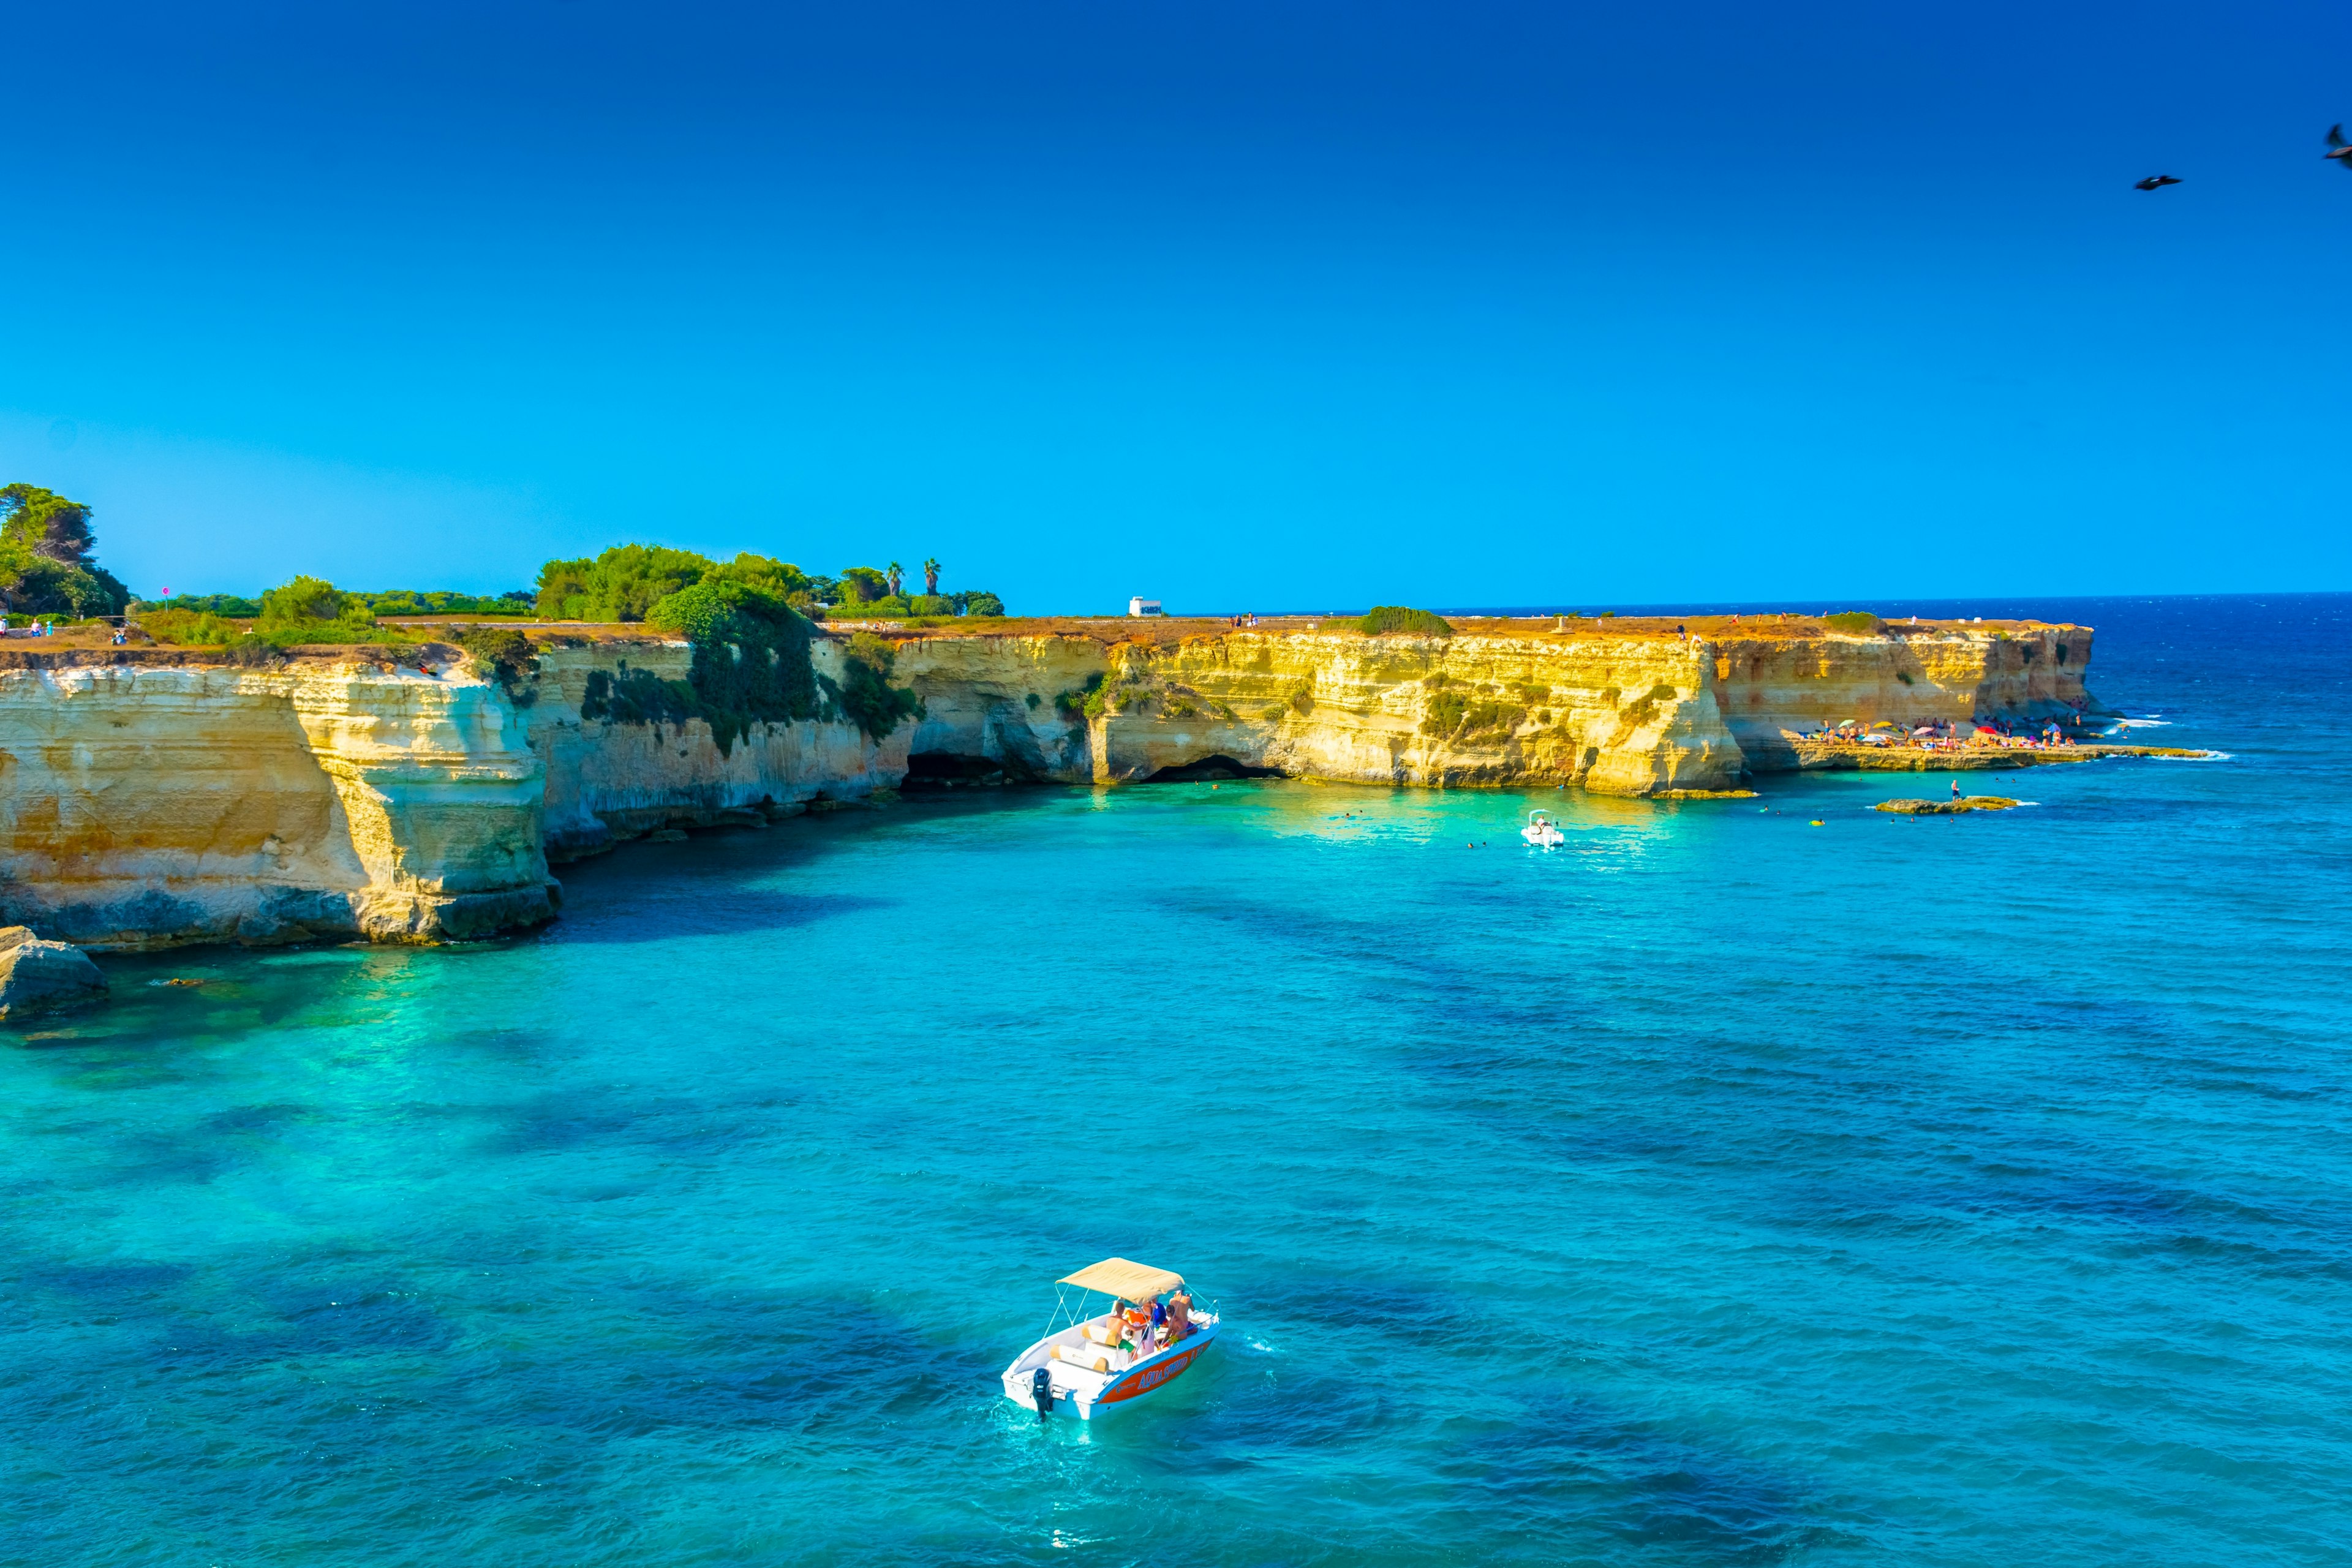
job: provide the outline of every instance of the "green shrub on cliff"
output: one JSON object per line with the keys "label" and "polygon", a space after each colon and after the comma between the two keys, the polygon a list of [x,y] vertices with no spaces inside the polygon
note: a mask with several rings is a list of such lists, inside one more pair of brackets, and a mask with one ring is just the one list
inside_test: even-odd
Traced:
{"label": "green shrub on cliff", "polygon": [[161,612],[182,612],[242,619],[252,619],[259,614],[259,603],[253,599],[234,595],[215,594],[212,595],[181,595],[165,601],[142,606],[142,624],[147,616]]}
{"label": "green shrub on cliff", "polygon": [[348,602],[355,596],[343,595],[330,581],[308,575],[299,575],[287,583],[266,592],[261,600],[257,627],[266,630],[289,626],[336,621],[343,616]]}
{"label": "green shrub on cliff", "polygon": [[593,558],[551,561],[540,572],[535,605],[539,614],[549,618],[607,622],[631,622],[646,619],[653,606],[673,595],[703,583],[735,583],[788,605],[796,598],[812,602],[816,582],[792,563],[746,552],[722,563],[691,551],[633,543],[612,546]]}
{"label": "green shrub on cliff", "polygon": [[1103,672],[1097,671],[1089,675],[1080,687],[1060,692],[1054,700],[1054,706],[1065,718],[1074,721],[1100,712],[1097,699],[1105,679]]}
{"label": "green shrub on cliff", "polygon": [[1823,618],[1823,625],[1832,630],[1856,635],[1866,635],[1883,630],[1884,622],[1877,615],[1869,612],[1849,611],[1828,616]]}
{"label": "green shrub on cliff", "polygon": [[514,627],[492,625],[471,626],[457,634],[455,639],[484,677],[496,680],[518,704],[527,705],[529,694],[518,690],[524,677],[536,671],[539,649],[523,633]]}
{"label": "green shrub on cliff", "polygon": [[1467,738],[1496,731],[1507,735],[1527,719],[1527,708],[1505,700],[1489,700],[1474,702],[1462,692],[1448,689],[1435,693],[1429,699],[1420,733],[1437,739]]}
{"label": "green shrub on cliff", "polygon": [[282,648],[266,637],[257,634],[243,634],[227,640],[224,646],[231,664],[242,667],[268,667],[285,661],[286,656]]}
{"label": "green shrub on cliff", "polygon": [[224,646],[247,634],[244,627],[222,616],[177,608],[137,611],[135,626],[160,644],[184,646]]}
{"label": "green shrub on cliff", "polygon": [[414,640],[379,627],[363,597],[344,593],[324,579],[302,575],[263,594],[252,632],[278,647],[307,644],[344,645],[382,641],[401,642]]}
{"label": "green shrub on cliff", "polygon": [[[649,606],[646,624],[686,637],[692,650],[687,681],[647,684],[649,677],[595,694],[621,722],[678,722],[698,716],[709,724],[723,753],[755,722],[785,723],[818,716],[819,689],[810,655],[814,626],[773,591],[732,573],[716,574]],[[583,700],[583,717],[592,715]]]}
{"label": "green shrub on cliff", "polygon": [[421,617],[441,616],[530,616],[535,614],[533,595],[519,591],[487,596],[447,591],[397,589],[357,593],[376,616]]}
{"label": "green shrub on cliff", "polygon": [[581,707],[582,720],[624,724],[672,725],[682,727],[688,719],[700,716],[700,703],[689,682],[666,680],[642,669],[633,670],[623,658],[615,674],[595,669],[588,674]]}
{"label": "green shrub on cliff", "polygon": [[1442,617],[1431,612],[1401,606],[1376,606],[1357,623],[1357,628],[1365,635],[1408,634],[1449,637],[1454,634],[1454,628]]}
{"label": "green shrub on cliff", "polygon": [[1507,734],[1516,730],[1526,719],[1527,711],[1524,707],[1503,700],[1489,700],[1472,705],[1463,718],[1462,733],[1466,736],[1496,732]]}
{"label": "green shrub on cliff", "polygon": [[536,604],[541,615],[552,618],[610,622],[642,620],[652,606],[668,595],[698,583],[715,569],[717,563],[698,553],[654,545],[625,544],[610,547],[593,558],[547,562],[540,574]]}
{"label": "green shrub on cliff", "polygon": [[927,593],[911,600],[897,591],[888,573],[871,567],[851,567],[838,578],[805,573],[792,563],[744,551],[723,562],[693,552],[657,545],[625,543],[613,546],[591,558],[549,561],[541,570],[532,604],[538,615],[553,619],[625,623],[645,620],[662,600],[702,584],[733,583],[759,591],[809,620],[824,619],[829,605],[838,618],[906,618],[910,616],[1003,616],[1003,605],[996,595],[981,592]]}
{"label": "green shrub on cliff", "polygon": [[892,688],[888,683],[895,663],[895,647],[886,639],[866,631],[852,636],[843,658],[844,677],[837,686],[823,680],[837,710],[877,742],[890,734],[903,720],[922,716],[923,705],[911,689]]}

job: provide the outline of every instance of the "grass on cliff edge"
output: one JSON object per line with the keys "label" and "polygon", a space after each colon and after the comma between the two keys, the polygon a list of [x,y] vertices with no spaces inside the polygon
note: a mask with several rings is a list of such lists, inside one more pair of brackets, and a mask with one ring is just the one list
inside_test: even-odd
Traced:
{"label": "grass on cliff edge", "polygon": [[1356,624],[1356,629],[1370,637],[1386,634],[1408,634],[1451,637],[1456,629],[1447,620],[1431,612],[1402,606],[1375,606]]}

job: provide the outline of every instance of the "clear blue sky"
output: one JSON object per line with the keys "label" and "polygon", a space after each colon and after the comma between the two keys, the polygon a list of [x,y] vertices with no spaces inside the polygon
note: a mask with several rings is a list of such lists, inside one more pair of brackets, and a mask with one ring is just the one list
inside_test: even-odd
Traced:
{"label": "clear blue sky", "polygon": [[[103,560],[141,591],[250,590],[307,569],[352,585],[495,589],[528,583],[541,560],[628,539],[776,553],[814,570],[940,555],[950,586],[995,588],[1019,609],[1102,609],[1138,591],[1197,609],[2352,588],[2352,173],[2321,161],[2323,132],[2352,113],[2352,10],[2338,5],[1447,5],[1219,3],[665,6],[593,0],[479,5],[138,6],[22,6],[11,18],[10,240],[0,247],[0,470],[94,503]],[[2149,195],[2128,187],[2157,171],[2187,183]]]}

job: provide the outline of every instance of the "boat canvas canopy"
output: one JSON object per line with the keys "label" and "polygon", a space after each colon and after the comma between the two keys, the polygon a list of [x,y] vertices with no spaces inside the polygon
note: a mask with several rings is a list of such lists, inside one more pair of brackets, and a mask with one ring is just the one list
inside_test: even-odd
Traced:
{"label": "boat canvas canopy", "polygon": [[1146,1301],[1164,1291],[1182,1286],[1181,1275],[1112,1257],[1056,1281],[1060,1285],[1076,1286],[1087,1290],[1099,1291],[1132,1301]]}

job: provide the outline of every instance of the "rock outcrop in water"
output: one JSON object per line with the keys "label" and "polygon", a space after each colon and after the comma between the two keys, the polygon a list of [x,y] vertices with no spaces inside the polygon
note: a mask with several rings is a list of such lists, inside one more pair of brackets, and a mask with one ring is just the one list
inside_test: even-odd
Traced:
{"label": "rock outcrop in water", "polygon": [[[560,892],[548,864],[659,829],[769,818],[898,786],[907,776],[1024,778],[1081,784],[1271,773],[1430,787],[1569,783],[1600,793],[1683,797],[1736,788],[1747,774],[1809,765],[1796,733],[1837,721],[1957,721],[2082,710],[2091,635],[2081,627],[1898,627],[1870,635],[1679,636],[1591,624],[1572,631],[1517,623],[1443,637],[1318,629],[1044,631],[899,637],[895,679],[922,698],[923,717],[877,742],[840,717],[754,723],[721,740],[703,720],[626,721],[591,698],[593,683],[686,681],[693,650],[653,637],[567,637],[509,690],[448,649],[415,668],[345,652],[306,655],[277,668],[239,668],[180,651],[7,655],[0,671],[0,917],[83,945],[112,949],[210,941],[272,942],[343,936],[412,942],[484,935],[551,919]],[[841,647],[828,637],[810,650],[817,675],[842,679]]]}
{"label": "rock outcrop in water", "polygon": [[0,928],[0,1020],[21,1021],[29,1016],[79,1008],[105,1000],[110,989],[102,973],[87,955],[69,943],[37,939],[27,927]]}
{"label": "rock outcrop in water", "polygon": [[1878,803],[1873,809],[1882,813],[1912,816],[1959,815],[1970,812],[2007,810],[2016,808],[2021,803],[2014,799],[1996,796],[1963,796],[1946,800],[1906,798]]}

